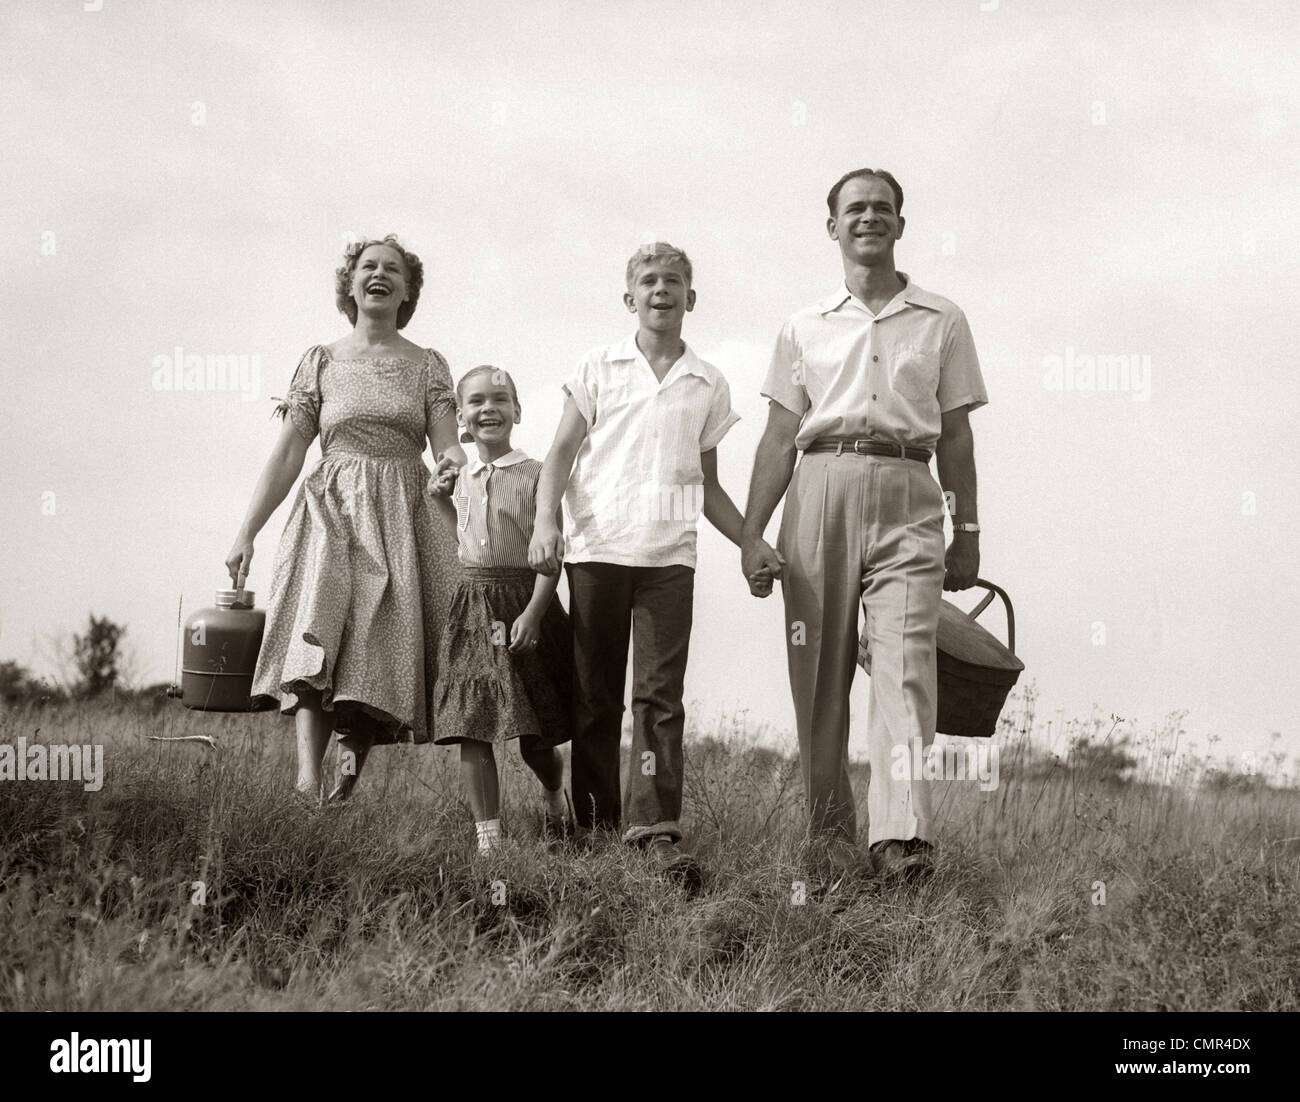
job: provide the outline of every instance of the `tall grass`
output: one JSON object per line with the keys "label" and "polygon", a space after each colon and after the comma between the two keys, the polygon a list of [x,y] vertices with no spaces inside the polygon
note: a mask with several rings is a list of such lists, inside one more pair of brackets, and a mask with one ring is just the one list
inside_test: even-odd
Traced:
{"label": "tall grass", "polygon": [[[685,826],[708,879],[698,899],[655,877],[639,853],[613,843],[586,854],[550,854],[536,840],[536,798],[513,750],[504,771],[508,843],[498,856],[478,858],[453,754],[435,747],[377,749],[350,804],[310,810],[293,798],[293,725],[273,714],[234,716],[84,704],[11,711],[0,717],[0,742],[104,743],[107,781],[97,794],[71,782],[0,782],[0,1007],[7,1010],[238,1009],[1104,1009],[1295,1010],[1300,969],[1300,793],[1258,785],[1241,791],[1117,781],[1063,764],[1045,769],[1029,747],[1033,697],[1021,697],[999,730],[1001,784],[988,793],[969,782],[936,782],[939,869],[922,889],[842,888],[827,897],[802,893],[805,811],[797,761],[757,744],[742,716],[688,732]],[[147,736],[203,733],[219,745],[153,742]],[[865,823],[866,768],[854,781]]]}

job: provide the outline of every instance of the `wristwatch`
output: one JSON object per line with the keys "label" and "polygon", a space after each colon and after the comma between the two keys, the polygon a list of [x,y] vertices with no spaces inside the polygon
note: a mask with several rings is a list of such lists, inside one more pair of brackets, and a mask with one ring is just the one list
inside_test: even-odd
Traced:
{"label": "wristwatch", "polygon": [[953,524],[953,532],[960,532],[979,533],[981,530],[979,523],[969,522]]}

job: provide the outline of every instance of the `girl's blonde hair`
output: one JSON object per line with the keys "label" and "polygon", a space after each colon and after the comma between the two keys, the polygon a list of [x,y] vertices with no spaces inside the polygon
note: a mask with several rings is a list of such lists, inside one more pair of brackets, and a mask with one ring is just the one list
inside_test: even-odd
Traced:
{"label": "girl's blonde hair", "polygon": [[[483,364],[475,367],[466,372],[457,383],[455,391],[457,407],[461,407],[463,403],[463,388],[467,381],[480,374],[491,373],[493,377],[491,382],[495,385],[507,385],[514,405],[519,409],[520,405],[516,384],[510,374],[504,370],[489,364]],[[467,431],[460,434],[460,443],[466,443],[472,442],[472,437]]]}

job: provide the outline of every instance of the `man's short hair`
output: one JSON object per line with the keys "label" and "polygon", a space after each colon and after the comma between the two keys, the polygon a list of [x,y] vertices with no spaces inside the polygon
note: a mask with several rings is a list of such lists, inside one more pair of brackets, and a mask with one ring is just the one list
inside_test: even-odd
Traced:
{"label": "man's short hair", "polygon": [[844,185],[849,181],[856,178],[871,177],[877,178],[888,184],[893,192],[895,204],[895,214],[901,216],[904,196],[901,187],[893,175],[886,170],[863,168],[847,173],[839,179],[831,189],[827,197],[829,212],[832,218],[837,217],[837,206],[839,195]]}
{"label": "man's short hair", "polygon": [[637,269],[652,260],[662,260],[680,265],[684,269],[687,286],[692,285],[693,275],[692,264],[684,251],[666,242],[654,242],[641,245],[628,261],[626,272],[626,281],[629,291],[632,287]]}

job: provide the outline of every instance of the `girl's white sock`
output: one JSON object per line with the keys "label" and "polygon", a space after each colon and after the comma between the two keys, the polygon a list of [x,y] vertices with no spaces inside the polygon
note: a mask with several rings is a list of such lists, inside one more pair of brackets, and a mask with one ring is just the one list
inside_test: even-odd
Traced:
{"label": "girl's white sock", "polygon": [[565,818],[567,812],[567,805],[562,787],[555,790],[548,789],[543,786],[544,799],[546,814],[551,817],[557,819]]}
{"label": "girl's white sock", "polygon": [[502,840],[501,823],[499,817],[475,823],[477,833],[479,854],[486,854],[496,847]]}

